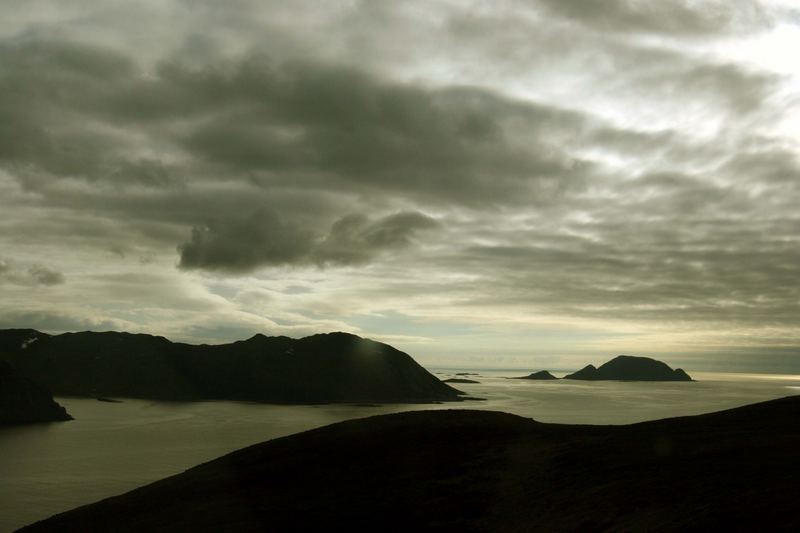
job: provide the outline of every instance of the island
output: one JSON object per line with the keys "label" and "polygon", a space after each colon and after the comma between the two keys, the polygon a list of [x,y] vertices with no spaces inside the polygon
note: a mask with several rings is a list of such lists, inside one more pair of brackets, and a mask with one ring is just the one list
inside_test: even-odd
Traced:
{"label": "island", "polygon": [[476,384],[481,383],[478,381],[466,378],[448,378],[448,379],[441,380],[445,383],[468,384]]}
{"label": "island", "polygon": [[800,463],[797,459],[800,395],[715,413],[620,426],[551,425],[505,413],[464,410],[407,412],[348,421],[251,446],[138,489],[60,514],[20,530],[27,533],[47,532],[286,531],[389,531],[723,531],[800,530],[797,496]]}
{"label": "island", "polygon": [[85,332],[51,335],[29,329],[25,330],[0,330],[0,356],[58,395],[98,398],[142,398],[164,400],[231,400],[291,404],[335,403],[425,403],[443,401],[464,401],[463,393],[439,380],[416,362],[411,356],[388,345],[345,333],[320,334],[298,339],[283,336],[271,337],[258,334],[246,340],[217,345],[195,345],[173,342],[158,336],[120,332]]}
{"label": "island", "polygon": [[543,370],[534,372],[526,376],[516,377],[511,379],[541,380],[557,380],[558,378],[552,375],[549,371]]}
{"label": "island", "polygon": [[563,379],[596,381],[605,380],[628,381],[694,381],[683,369],[673,369],[663,362],[650,358],[624,355],[620,355],[602,365],[598,368],[590,364],[578,371],[564,377]]}
{"label": "island", "polygon": [[47,388],[20,373],[6,361],[0,360],[0,425],[25,424],[29,423],[63,421],[72,420],[66,409],[55,401]]}

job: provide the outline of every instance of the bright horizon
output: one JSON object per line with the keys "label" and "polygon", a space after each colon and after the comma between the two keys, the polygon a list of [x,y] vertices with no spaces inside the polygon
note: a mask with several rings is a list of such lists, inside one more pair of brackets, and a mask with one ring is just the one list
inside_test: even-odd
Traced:
{"label": "bright horizon", "polygon": [[800,62],[800,10],[788,0],[730,2],[673,0],[656,4],[615,0],[595,4],[570,0],[504,1],[490,4],[444,1],[390,3],[235,0],[230,2],[9,0],[0,23],[0,328],[32,328],[47,332],[116,330],[162,335],[174,341],[220,344],[260,334],[298,336],[344,330],[394,345],[427,367],[570,369],[625,354],[653,357],[685,370],[800,373]]}

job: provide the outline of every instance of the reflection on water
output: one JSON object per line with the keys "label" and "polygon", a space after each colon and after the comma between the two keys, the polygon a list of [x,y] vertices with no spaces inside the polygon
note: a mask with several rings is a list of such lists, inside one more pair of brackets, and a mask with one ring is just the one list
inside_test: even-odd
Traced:
{"label": "reflection on water", "polygon": [[[455,385],[462,390],[487,401],[437,405],[394,405],[367,407],[346,405],[316,406],[280,406],[225,402],[166,403],[131,399],[119,404],[69,398],[58,399],[77,420],[71,422],[36,425],[0,430],[0,532],[6,532],[52,514],[119,493],[172,474],[244,446],[347,419],[406,410],[462,408],[500,410],[546,422],[616,424],[708,412],[799,393],[800,376],[693,373],[697,383],[644,383],[512,380],[503,378],[527,373],[470,370],[480,375],[468,377],[481,383]],[[452,377],[457,370],[436,370],[440,378]]]}

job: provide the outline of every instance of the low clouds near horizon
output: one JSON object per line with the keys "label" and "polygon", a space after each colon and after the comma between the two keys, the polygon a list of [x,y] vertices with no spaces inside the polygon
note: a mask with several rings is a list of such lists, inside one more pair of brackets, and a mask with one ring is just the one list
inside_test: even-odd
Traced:
{"label": "low clouds near horizon", "polygon": [[781,368],[800,368],[800,220],[795,209],[800,200],[800,76],[790,46],[800,46],[800,18],[790,2],[584,0],[453,4],[445,1],[391,3],[278,1],[104,3],[13,2],[0,30],[0,324],[64,330],[67,324],[102,324],[206,342],[230,340],[251,332],[299,334],[340,328],[392,341],[428,362],[531,365],[545,357],[568,363],[589,354],[656,353],[714,366],[728,354],[743,354],[750,368],[779,354]]}

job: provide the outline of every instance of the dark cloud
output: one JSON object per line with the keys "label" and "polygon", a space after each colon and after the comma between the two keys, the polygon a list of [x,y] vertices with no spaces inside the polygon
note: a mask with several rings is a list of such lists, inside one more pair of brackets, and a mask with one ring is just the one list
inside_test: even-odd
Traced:
{"label": "dark cloud", "polygon": [[384,252],[408,247],[417,231],[435,227],[437,223],[431,218],[417,212],[403,212],[371,220],[364,214],[347,215],[334,222],[326,236],[322,236],[285,223],[272,213],[262,210],[241,219],[228,219],[215,222],[203,227],[194,227],[189,241],[179,246],[181,268],[215,270],[238,273],[251,271],[264,266],[317,264],[321,266],[332,265],[350,265],[367,263]]}
{"label": "dark cloud", "polygon": [[406,248],[411,244],[411,240],[418,231],[437,227],[437,222],[432,218],[416,212],[402,212],[372,221],[362,214],[354,214],[343,217],[333,224],[329,233],[313,252],[313,260],[321,264],[341,264],[346,265],[367,263],[375,256],[384,251]]}
{"label": "dark cloud", "polygon": [[751,31],[768,28],[772,22],[770,14],[762,4],[753,0],[746,0],[735,2],[716,0],[698,2],[691,0],[665,0],[657,2],[642,0],[538,0],[538,4],[544,7],[550,12],[579,22],[584,25],[603,31],[624,31],[640,33],[670,34],[680,36],[706,36],[724,32]]}
{"label": "dark cloud", "polygon": [[[577,154],[586,135],[600,143],[615,142],[608,134],[614,129],[589,116],[563,108],[512,99],[484,89],[461,87],[430,88],[386,80],[352,67],[308,61],[278,61],[258,53],[210,65],[194,66],[176,59],[161,62],[153,72],[142,72],[125,55],[82,43],[35,42],[0,46],[0,57],[11,57],[0,83],[0,117],[6,119],[0,158],[28,188],[40,191],[52,185],[41,174],[84,179],[117,187],[138,186],[162,191],[207,180],[254,183],[264,188],[291,188],[312,193],[390,194],[424,202],[466,205],[474,207],[551,202],[565,193],[582,190],[596,165]],[[704,64],[683,59],[673,52],[658,52],[638,74],[639,52],[615,56],[616,68],[637,73],[634,78],[621,77],[617,90],[624,95],[633,86],[650,91],[648,97],[661,100],[699,95],[713,102],[726,101],[735,112],[756,109],[770,89],[772,79],[731,65]],[[653,133],[616,129],[629,143],[653,144]]]}
{"label": "dark cloud", "polygon": [[4,281],[18,285],[43,286],[51,286],[61,284],[65,282],[65,277],[62,273],[41,265],[32,265],[26,269],[7,260],[0,258],[0,284]]}
{"label": "dark cloud", "polygon": [[756,111],[762,111],[764,102],[776,88],[779,77],[775,75],[758,71],[754,69],[728,63],[707,63],[685,58],[673,53],[648,51],[657,64],[641,72],[633,81],[639,90],[646,89],[649,98],[680,101],[681,97],[696,99],[701,98],[704,107],[708,109],[715,105],[721,106],[740,118],[743,114]]}
{"label": "dark cloud", "polygon": [[[511,100],[484,90],[465,88],[429,89],[381,80],[351,67],[305,62],[276,62],[257,54],[232,62],[199,69],[176,62],[162,64],[152,80],[133,76],[120,87],[108,84],[108,92],[92,100],[92,112],[113,123],[135,121],[149,124],[180,120],[195,120],[195,126],[185,132],[177,131],[163,142],[175,143],[203,161],[224,166],[224,172],[255,173],[254,179],[264,184],[289,181],[301,185],[351,189],[356,187],[467,202],[524,197],[535,199],[530,190],[530,183],[544,182],[567,188],[576,178],[576,159],[561,149],[562,142],[573,139],[583,123],[581,115],[556,108]],[[153,172],[137,172],[143,182],[153,182]],[[120,161],[122,169],[139,170],[131,161]]]}
{"label": "dark cloud", "polygon": [[768,146],[764,147],[754,146],[736,153],[728,159],[723,168],[728,175],[735,176],[744,185],[749,187],[753,194],[757,194],[765,200],[786,198],[780,195],[788,193],[797,193],[800,186],[800,157],[793,151],[781,146]]}
{"label": "dark cloud", "polygon": [[49,286],[64,283],[65,279],[64,275],[61,273],[40,265],[36,265],[27,270],[30,277],[40,284]]}
{"label": "dark cloud", "polygon": [[270,212],[258,211],[243,219],[228,219],[212,222],[206,226],[193,228],[190,240],[178,247],[180,254],[180,267],[186,269],[199,269],[245,272],[264,265],[277,265],[294,263],[306,257],[310,249],[312,235],[283,222]]}
{"label": "dark cloud", "polygon": [[[333,186],[355,186],[465,201],[506,199],[519,195],[530,197],[528,184],[541,180],[569,184],[575,160],[558,149],[558,143],[576,132],[581,117],[565,111],[510,101],[480,90],[468,89],[426,90],[410,86],[381,82],[356,71],[308,64],[273,66],[260,60],[247,60],[226,79],[204,72],[182,74],[195,89],[204,85],[230,95],[242,95],[241,107],[196,130],[186,139],[187,147],[201,157],[239,169],[274,173],[292,171],[331,181]],[[519,142],[524,134],[526,143]]]}
{"label": "dark cloud", "polygon": [[[487,90],[464,87],[432,89],[384,80],[351,67],[311,62],[275,61],[258,54],[209,66],[195,67],[176,60],[161,63],[150,75],[135,68],[128,57],[96,46],[71,42],[34,42],[0,46],[0,58],[12,58],[3,68],[0,89],[0,116],[2,120],[0,159],[19,168],[34,168],[51,174],[124,184],[163,185],[194,169],[174,169],[158,157],[138,155],[143,152],[186,150],[202,161],[226,166],[225,172],[256,172],[259,182],[286,180],[330,187],[362,187],[465,201],[496,198],[507,201],[520,195],[530,197],[529,183],[543,181],[570,187],[577,161],[560,147],[577,136],[585,119],[579,114],[562,109],[509,99]],[[192,128],[178,128],[179,121],[191,121]],[[150,142],[139,138],[151,134]]]}
{"label": "dark cloud", "polygon": [[[479,210],[509,204],[544,204],[583,187],[593,165],[571,154],[569,148],[590,124],[589,118],[576,112],[505,97],[488,90],[458,86],[434,88],[388,80],[349,66],[308,61],[276,61],[256,52],[210,65],[197,66],[175,59],[159,62],[154,70],[146,72],[120,52],[84,43],[25,40],[0,46],[0,57],[11,57],[0,77],[0,114],[8,131],[0,134],[15,139],[0,150],[0,163],[43,203],[126,221],[127,226],[154,237],[173,238],[178,226],[195,228],[190,239],[179,246],[181,268],[242,272],[263,266],[309,262],[329,265],[362,264],[381,255],[374,252],[411,243],[410,234],[420,228],[420,218],[389,218],[376,227],[347,218],[326,238],[331,221],[346,214],[335,204],[361,198],[375,208],[362,215],[373,220],[401,209],[405,200],[436,206],[465,205]],[[85,237],[104,230],[96,228],[77,232]],[[120,248],[120,242],[104,242],[105,248]]]}
{"label": "dark cloud", "polygon": [[67,42],[20,42],[14,40],[0,43],[0,159],[20,170],[27,170],[32,167],[56,175],[96,178],[115,171],[114,154],[120,150],[119,136],[99,131],[91,122],[79,119],[88,107],[94,107],[106,89],[97,86],[98,80],[105,80],[110,89],[129,79],[133,72],[132,63],[127,57],[104,48]]}

